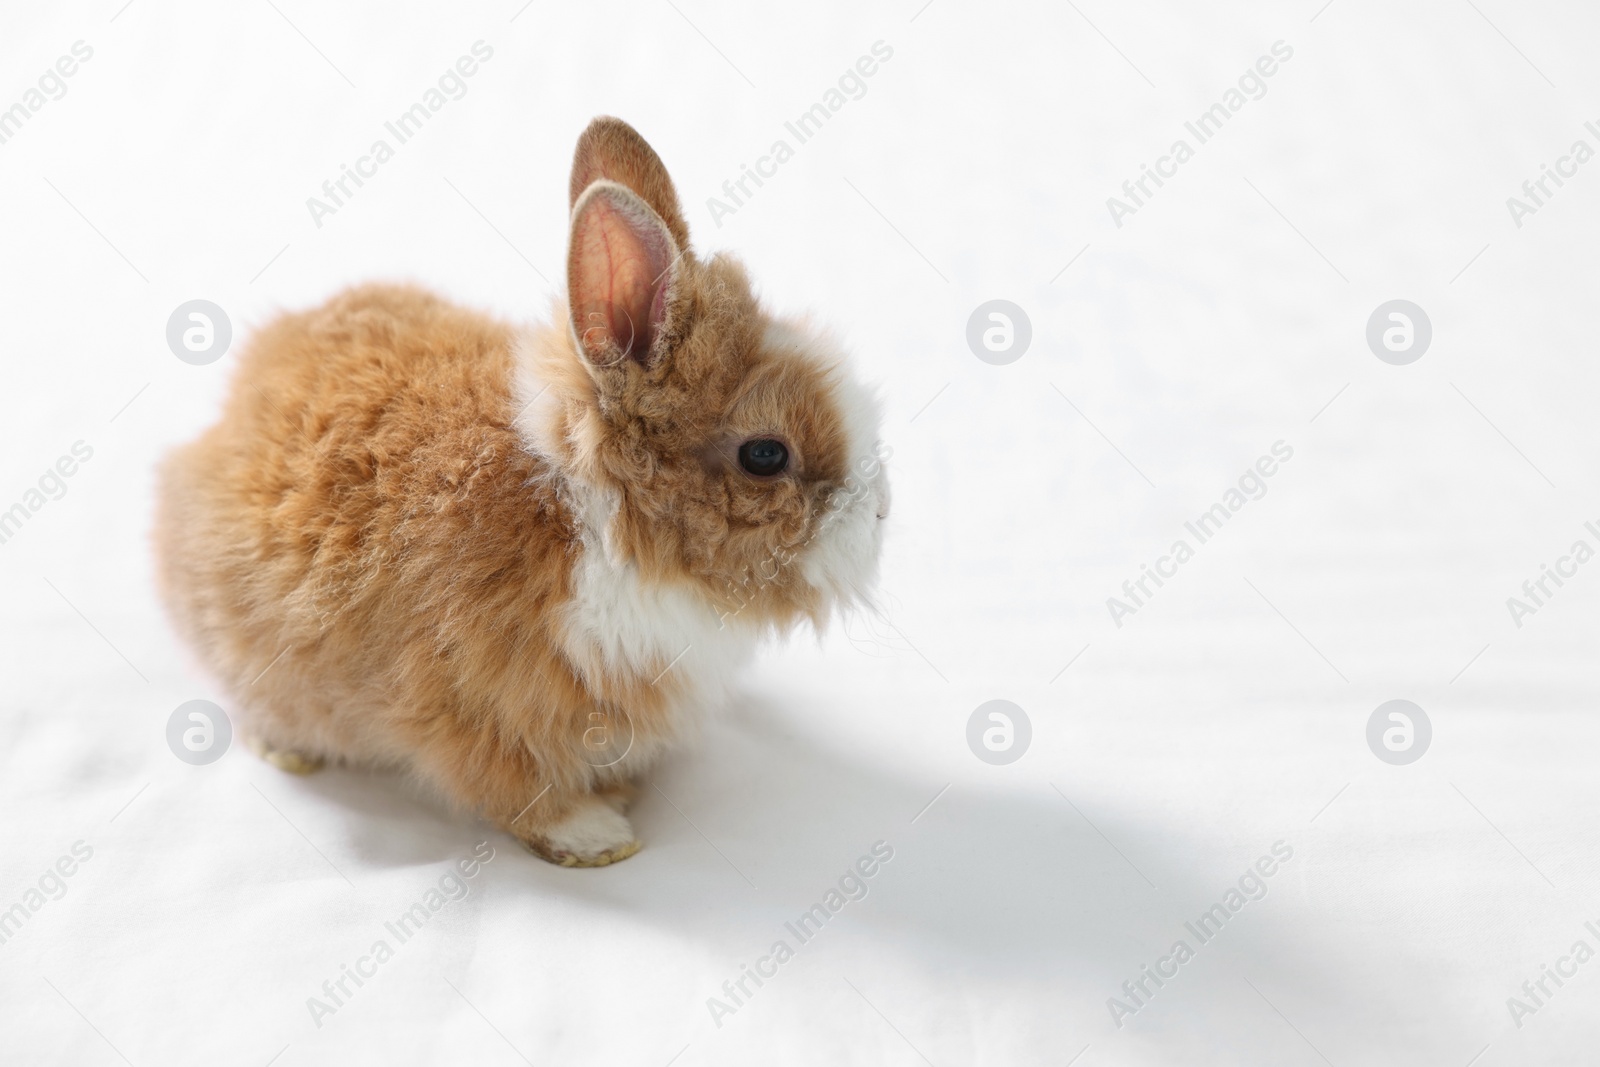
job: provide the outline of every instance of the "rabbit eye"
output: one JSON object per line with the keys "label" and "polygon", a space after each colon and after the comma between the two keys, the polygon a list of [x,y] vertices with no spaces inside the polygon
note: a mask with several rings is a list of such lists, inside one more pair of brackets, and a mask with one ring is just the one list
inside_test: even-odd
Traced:
{"label": "rabbit eye", "polygon": [[763,438],[749,440],[740,446],[738,456],[741,467],[747,472],[755,476],[770,477],[781,473],[787,468],[789,457],[788,450],[782,442],[772,439]]}

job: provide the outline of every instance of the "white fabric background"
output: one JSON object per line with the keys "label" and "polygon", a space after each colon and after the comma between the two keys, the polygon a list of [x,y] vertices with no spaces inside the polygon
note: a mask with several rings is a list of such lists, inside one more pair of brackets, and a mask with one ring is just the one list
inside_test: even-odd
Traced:
{"label": "white fabric background", "polygon": [[[80,438],[95,455],[0,551],[0,909],[81,839],[94,855],[0,952],[0,1060],[17,1063],[953,1064],[1562,1064],[1595,1062],[1600,962],[1590,962],[1518,1029],[1505,1002],[1600,919],[1595,640],[1600,566],[1592,563],[1518,629],[1504,602],[1600,518],[1593,321],[1600,162],[1591,162],[1519,229],[1504,202],[1598,119],[1594,9],[1577,3],[1013,4],[803,4],[784,11],[716,3],[340,5],[103,0],[8,8],[0,25],[0,106],[8,106],[80,38],[95,55],[0,153],[0,355],[4,368],[0,506],[10,506]],[[234,750],[207,768],[183,765],[165,747],[166,718],[186,699],[228,700],[177,643],[153,595],[147,539],[153,463],[212,419],[247,330],[363,279],[415,279],[474,306],[526,321],[547,314],[564,259],[567,166],[576,133],[600,112],[634,122],[675,172],[698,247],[737,250],[774,306],[832,324],[885,392],[895,500],[882,586],[885,615],[769,649],[704,736],[661,765],[634,816],[647,848],[612,870],[561,871],[381,776],[337,770],[301,781]],[[1115,627],[1104,603],[1280,438],[1295,458],[1140,614]],[[495,58],[339,213],[315,228],[303,203],[480,38]],[[1105,1004],[1278,839],[1295,855],[1223,933],[1120,1030]],[[1104,204],[1279,39],[1295,51],[1255,100],[1119,230]],[[496,858],[337,1015],[315,1026],[305,1002],[482,839]],[[867,87],[720,229],[704,204],[880,39],[895,50]],[[715,1026],[705,1005],[879,839],[895,859],[736,1015]],[[225,307],[237,332],[234,353],[205,368],[180,364],[163,340],[171,309],[199,296]],[[1010,767],[981,764],[964,742],[968,714],[991,698],[1015,700],[1032,719],[1032,748]],[[1396,296],[1426,308],[1436,336],[1419,363],[1389,367],[1365,347],[1367,315]],[[984,365],[963,340],[971,309],[998,296],[1028,310],[1033,346],[1013,366]],[[1425,707],[1435,738],[1419,763],[1389,767],[1366,749],[1366,718],[1392,697]]]}

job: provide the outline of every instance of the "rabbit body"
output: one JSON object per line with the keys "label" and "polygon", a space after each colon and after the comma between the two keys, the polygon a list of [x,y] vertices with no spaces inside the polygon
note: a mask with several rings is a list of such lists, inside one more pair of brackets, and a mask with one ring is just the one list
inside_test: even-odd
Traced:
{"label": "rabbit body", "polygon": [[279,317],[247,346],[219,424],[169,457],[162,471],[155,536],[162,590],[178,627],[231,692],[246,736],[303,767],[325,760],[402,767],[507,830],[541,856],[564,865],[605,866],[639,848],[624,812],[632,778],[720,696],[732,671],[763,634],[825,613],[870,578],[888,492],[880,464],[872,460],[876,414],[824,344],[761,312],[737,263],[694,258],[669,178],[645,142],[617,120],[596,120],[575,158],[569,304],[557,325],[522,331],[410,287],[373,285],[349,290],[317,310]]}

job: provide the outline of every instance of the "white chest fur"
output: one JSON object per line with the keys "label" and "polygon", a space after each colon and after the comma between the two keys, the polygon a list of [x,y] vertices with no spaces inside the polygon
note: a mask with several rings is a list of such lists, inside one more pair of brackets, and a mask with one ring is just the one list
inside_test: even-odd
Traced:
{"label": "white chest fur", "polygon": [[[572,598],[564,612],[558,639],[566,656],[592,693],[616,693],[641,686],[659,686],[669,698],[669,728],[679,734],[724,700],[734,671],[752,653],[758,634],[740,619],[722,619],[712,605],[692,590],[646,581],[634,564],[618,552],[609,534],[618,503],[615,493],[559,471],[559,492],[580,527],[581,554],[573,563]],[[548,335],[526,334],[517,340],[512,391],[520,412],[515,422],[530,451],[545,457],[568,454],[564,425],[549,379],[540,373],[539,354],[552,343]],[[651,758],[660,743],[629,754],[628,764]]]}
{"label": "white chest fur", "polygon": [[633,564],[617,556],[606,534],[614,504],[597,491],[578,491],[584,498],[577,507],[582,525],[582,555],[574,574],[574,596],[566,614],[565,651],[590,681],[598,683],[611,679],[666,685],[670,676],[677,684],[668,686],[697,702],[716,701],[729,675],[751,651],[755,639],[749,628],[721,618],[708,602],[686,589],[645,582]]}

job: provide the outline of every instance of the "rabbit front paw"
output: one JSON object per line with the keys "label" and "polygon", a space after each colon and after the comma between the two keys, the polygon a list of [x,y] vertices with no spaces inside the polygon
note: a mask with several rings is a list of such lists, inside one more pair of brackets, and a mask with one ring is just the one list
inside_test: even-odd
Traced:
{"label": "rabbit front paw", "polygon": [[292,750],[275,748],[258,738],[251,737],[248,741],[249,746],[258,756],[271,765],[285,772],[298,775],[308,775],[321,769],[325,764],[322,758],[308,755]]}
{"label": "rabbit front paw", "polygon": [[590,795],[583,800],[561,821],[537,834],[524,836],[520,839],[530,851],[549,862],[568,867],[597,867],[619,862],[637,852],[641,847],[627,818],[601,797]]}

